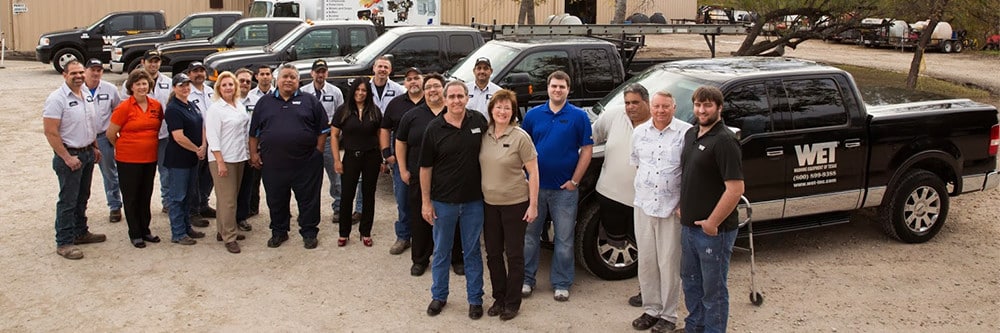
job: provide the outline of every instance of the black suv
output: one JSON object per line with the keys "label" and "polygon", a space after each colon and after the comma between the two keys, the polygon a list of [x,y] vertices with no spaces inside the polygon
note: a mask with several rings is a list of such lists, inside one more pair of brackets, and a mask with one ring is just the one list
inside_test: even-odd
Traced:
{"label": "black suv", "polygon": [[103,62],[109,62],[111,58],[112,43],[119,37],[143,33],[164,31],[167,27],[163,11],[135,11],[133,12],[117,12],[111,13],[87,27],[47,33],[41,35],[36,50],[36,59],[43,63],[52,63],[54,69],[61,73],[63,69],[62,64],[72,59],[83,60],[95,57]]}
{"label": "black suv", "polygon": [[189,63],[196,61],[204,61],[207,56],[214,53],[235,48],[258,47],[274,42],[304,22],[298,18],[245,18],[234,23],[221,33],[210,39],[168,42],[157,46],[157,50],[162,54],[162,61],[161,71],[166,72],[178,73],[186,69]]}
{"label": "black suv", "polygon": [[128,72],[137,67],[146,51],[153,49],[160,43],[178,40],[201,40],[213,37],[220,33],[242,17],[242,13],[235,11],[213,11],[192,14],[184,18],[177,24],[162,33],[148,33],[123,37],[114,42],[112,46],[111,63],[111,71],[117,73]]}

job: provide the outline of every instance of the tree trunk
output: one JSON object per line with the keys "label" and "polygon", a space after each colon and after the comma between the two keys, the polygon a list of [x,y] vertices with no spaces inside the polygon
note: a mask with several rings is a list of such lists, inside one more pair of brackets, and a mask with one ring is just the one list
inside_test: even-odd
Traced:
{"label": "tree trunk", "polygon": [[626,15],[626,10],[627,0],[615,0],[614,9],[614,13],[613,18],[611,24],[621,24],[625,21]]}
{"label": "tree trunk", "polygon": [[520,0],[521,4],[518,17],[518,24],[527,24],[531,25],[535,24],[534,0]]}
{"label": "tree trunk", "polygon": [[925,49],[930,40],[935,28],[943,16],[943,12],[949,1],[950,0],[938,0],[933,3],[932,10],[928,24],[921,33],[914,51],[914,54],[908,74],[906,82],[906,87],[911,90],[916,88],[917,83],[920,72],[920,65],[923,59]]}

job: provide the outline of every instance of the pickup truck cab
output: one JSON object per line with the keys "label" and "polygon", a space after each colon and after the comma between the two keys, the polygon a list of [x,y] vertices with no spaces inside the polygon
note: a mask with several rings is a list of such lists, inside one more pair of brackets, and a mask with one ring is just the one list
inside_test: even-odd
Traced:
{"label": "pickup truck cab", "polygon": [[[479,31],[470,27],[448,26],[420,26],[418,27],[399,27],[391,29],[362,49],[344,57],[327,57],[328,81],[346,91],[349,85],[355,78],[372,75],[372,68],[376,59],[384,55],[393,55],[393,72],[389,79],[402,82],[406,68],[415,67],[426,73],[435,72],[443,73],[485,43]],[[301,80],[309,80],[312,62],[316,59],[309,59],[292,62],[299,69]]]}
{"label": "pickup truck cab", "polygon": [[[752,204],[754,234],[768,234],[849,222],[852,214],[864,209],[876,210],[874,219],[889,236],[907,243],[927,242],[938,233],[947,220],[950,199],[964,193],[994,189],[1000,182],[997,167],[997,149],[1000,144],[1000,128],[995,107],[966,100],[943,100],[871,107],[865,105],[851,75],[840,69],[807,61],[777,58],[739,58],[681,61],[657,65],[626,83],[641,83],[651,92],[665,90],[673,93],[677,105],[675,118],[693,123],[691,95],[698,86],[707,85],[719,86],[725,96],[722,113],[725,124],[737,130],[742,148],[745,194]],[[621,248],[610,246],[603,238],[603,228],[593,194],[603,159],[603,146],[597,145],[590,168],[581,184],[581,205],[576,237],[578,259],[590,271],[603,279],[624,279],[636,274],[634,241]],[[592,118],[603,112],[624,112],[623,85],[592,107]]]}
{"label": "pickup truck cab", "polygon": [[119,73],[128,72],[137,67],[146,51],[154,49],[157,44],[178,40],[195,40],[208,39],[217,35],[242,17],[242,13],[234,11],[211,11],[191,14],[172,27],[160,33],[147,33],[123,37],[113,43],[110,66],[112,72]]}
{"label": "pickup truck cab", "polygon": [[376,38],[375,26],[371,22],[365,21],[315,21],[300,25],[280,39],[263,47],[245,48],[213,54],[205,59],[205,63],[209,71],[211,81],[222,71],[234,71],[239,68],[249,68],[263,65],[276,66],[280,64],[303,59],[311,59],[344,55],[363,48]]}
{"label": "pickup truck cab", "polygon": [[[490,59],[493,70],[491,81],[505,88],[516,92],[518,97],[518,105],[527,109],[548,101],[546,81],[548,74],[560,69],[570,75],[570,93],[568,97],[569,102],[580,107],[591,106],[625,81],[629,76],[620,53],[619,45],[599,39],[584,37],[536,37],[528,39],[496,40],[490,41],[478,49],[449,71],[446,76],[469,82],[475,81],[473,70],[475,66],[475,60],[484,57]],[[656,62],[662,62],[662,60],[633,61],[628,71],[640,71]]]}
{"label": "pickup truck cab", "polygon": [[302,19],[292,18],[246,18],[235,22],[224,31],[209,39],[178,41],[164,43],[157,46],[157,50],[161,52],[162,56],[161,71],[176,74],[186,69],[189,63],[196,61],[203,61],[211,54],[235,48],[258,47],[274,42],[303,23]]}
{"label": "pickup truck cab", "polygon": [[111,13],[87,27],[47,33],[41,35],[36,50],[36,59],[43,63],[51,63],[56,71],[62,73],[62,64],[72,59],[76,59],[82,62],[90,58],[96,58],[106,63],[111,60],[112,43],[121,36],[162,31],[167,28],[163,11],[135,11],[131,12],[117,12]]}

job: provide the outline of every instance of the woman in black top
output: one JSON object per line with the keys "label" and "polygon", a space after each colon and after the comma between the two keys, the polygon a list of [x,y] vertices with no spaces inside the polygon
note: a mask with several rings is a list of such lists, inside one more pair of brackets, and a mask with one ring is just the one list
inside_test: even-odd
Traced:
{"label": "woman in black top", "polygon": [[170,135],[165,151],[164,166],[168,168],[171,176],[168,180],[170,184],[167,195],[172,242],[184,245],[192,245],[197,242],[192,238],[204,238],[204,233],[193,230],[188,212],[188,189],[191,184],[193,177],[197,177],[196,172],[197,161],[206,158],[207,145],[203,133],[203,119],[194,103],[190,103],[188,99],[191,89],[190,79],[184,74],[179,74],[174,76],[172,80],[174,88],[166,108],[165,119]]}
{"label": "woman in black top", "polygon": [[[342,148],[345,155],[334,154],[334,165],[336,172],[342,175],[342,192],[340,210],[340,216],[351,216],[359,175],[362,183],[362,215],[359,228],[363,244],[368,247],[372,246],[371,232],[373,223],[376,182],[383,163],[379,149],[378,133],[382,115],[380,111],[373,101],[373,95],[368,89],[368,79],[358,79],[353,82],[350,89],[351,93],[344,104],[334,113],[331,125],[331,150],[335,152]],[[352,227],[351,220],[344,218],[339,221],[339,233],[338,246],[346,246]]]}

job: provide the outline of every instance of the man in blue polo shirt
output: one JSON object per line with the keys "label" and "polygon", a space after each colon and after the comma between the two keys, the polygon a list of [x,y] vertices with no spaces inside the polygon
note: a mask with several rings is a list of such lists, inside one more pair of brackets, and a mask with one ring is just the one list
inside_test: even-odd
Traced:
{"label": "man in blue polo shirt", "polygon": [[[569,290],[574,278],[573,242],[579,194],[577,188],[590,162],[592,155],[593,141],[589,118],[583,110],[567,102],[570,79],[566,72],[556,71],[549,75],[547,83],[548,103],[533,108],[526,113],[522,128],[530,134],[538,153],[540,188],[538,204],[538,221],[545,221],[548,214],[553,221],[555,244],[550,280],[554,291],[554,300],[565,302],[569,300]],[[538,269],[540,237],[544,223],[534,223],[528,225],[525,237],[525,277],[522,293],[523,298],[530,296],[535,286],[535,275]]]}
{"label": "man in blue polo shirt", "polygon": [[326,139],[327,115],[320,101],[311,94],[300,93],[298,70],[292,65],[287,64],[280,67],[276,92],[261,97],[254,109],[250,125],[249,144],[251,165],[262,170],[262,178],[267,196],[267,202],[270,212],[272,236],[267,243],[267,247],[276,248],[288,239],[290,213],[289,208],[291,191],[294,191],[299,210],[298,221],[305,249],[314,249],[318,244],[317,236],[320,213],[320,196],[323,168],[323,146]]}

